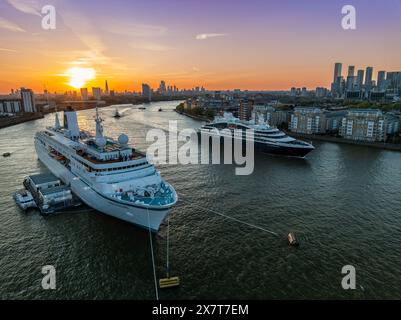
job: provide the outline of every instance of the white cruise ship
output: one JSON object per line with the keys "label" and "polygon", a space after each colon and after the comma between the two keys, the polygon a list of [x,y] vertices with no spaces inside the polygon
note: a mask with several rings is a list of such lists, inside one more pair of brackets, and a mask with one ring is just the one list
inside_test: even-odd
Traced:
{"label": "white cruise ship", "polygon": [[72,191],[87,205],[101,212],[145,228],[150,228],[154,232],[158,231],[161,223],[171,208],[178,200],[177,195],[173,187],[161,178],[160,173],[147,160],[146,155],[128,145],[128,137],[122,133],[117,140],[103,136],[102,120],[96,108],[96,136],[79,129],[76,113],[72,110],[64,112],[64,123],[62,127],[56,112],[55,126],[35,134],[35,146],[38,157],[52,173],[61,179],[65,184],[70,185]]}
{"label": "white cruise ship", "polygon": [[310,152],[315,149],[312,144],[302,141],[296,139],[287,135],[283,132],[276,128],[270,127],[267,123],[263,122],[257,123],[253,120],[245,122],[235,117],[230,113],[225,112],[223,116],[219,116],[215,117],[214,121],[203,126],[198,131],[198,135],[202,134],[212,136],[223,138],[227,137],[244,141],[246,140],[246,130],[253,130],[253,140],[255,150],[271,154],[298,157],[304,157]]}

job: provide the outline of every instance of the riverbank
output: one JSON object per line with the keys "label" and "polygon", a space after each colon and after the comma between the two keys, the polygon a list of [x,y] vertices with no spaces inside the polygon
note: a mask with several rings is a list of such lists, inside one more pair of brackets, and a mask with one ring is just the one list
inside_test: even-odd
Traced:
{"label": "riverbank", "polygon": [[179,111],[176,109],[173,110],[179,114],[187,116],[196,120],[202,121],[211,122],[211,119],[210,119],[206,117],[201,116],[197,116],[190,114],[187,113],[183,111]]}
{"label": "riverbank", "polygon": [[319,135],[299,134],[295,133],[286,131],[287,134],[295,138],[298,138],[302,140],[311,140],[328,142],[345,144],[361,146],[373,148],[380,149],[395,151],[401,152],[401,144],[382,143],[378,142],[367,142],[350,140],[342,138],[330,136],[323,135]]}
{"label": "riverbank", "polygon": [[0,118],[0,129],[4,128],[23,123],[39,119],[44,118],[44,115],[41,113],[37,113],[33,114],[26,114],[21,116],[11,117]]}

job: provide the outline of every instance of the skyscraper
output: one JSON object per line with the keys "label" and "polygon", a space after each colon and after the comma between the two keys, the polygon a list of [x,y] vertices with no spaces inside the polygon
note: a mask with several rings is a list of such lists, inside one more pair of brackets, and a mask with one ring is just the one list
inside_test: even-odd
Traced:
{"label": "skyscraper", "polygon": [[339,76],[340,77],[341,77],[342,67],[342,63],[335,63],[334,70],[334,74],[333,83],[337,83],[336,82]]}
{"label": "skyscraper", "polygon": [[159,93],[162,94],[166,93],[167,89],[166,91],[166,84],[164,80],[161,80],[159,88]]}
{"label": "skyscraper", "polygon": [[377,83],[377,88],[379,92],[382,92],[386,90],[386,80],[385,82],[386,71],[380,71],[378,72]]}
{"label": "skyscraper", "polygon": [[95,100],[101,100],[101,88],[97,87],[93,87],[92,90],[92,94]]}
{"label": "skyscraper", "polygon": [[369,96],[369,94],[372,89],[372,81],[373,71],[373,67],[368,67],[366,68],[365,83],[365,97],[368,98]]}
{"label": "skyscraper", "polygon": [[334,70],[334,75],[333,82],[331,86],[332,95],[335,97],[340,97],[343,95],[344,91],[345,84],[343,83],[344,81],[343,77],[341,76],[342,70],[342,63],[335,63]]}
{"label": "skyscraper", "polygon": [[355,66],[349,66],[348,69],[348,73],[346,83],[346,90],[349,92],[354,90],[355,80],[354,71],[355,73]]}
{"label": "skyscraper", "polygon": [[357,71],[357,77],[355,85],[356,85],[356,89],[358,90],[362,90],[363,86],[364,76],[364,70],[361,69]]}
{"label": "skyscraper", "polygon": [[105,94],[108,95],[109,95],[109,89],[107,80],[105,80]]}
{"label": "skyscraper", "polygon": [[374,67],[367,67],[366,70],[365,82],[365,86],[368,88],[371,88],[372,84],[373,68]]}
{"label": "skyscraper", "polygon": [[150,86],[147,84],[142,84],[142,95],[143,97],[147,97],[150,102],[151,100],[151,96],[152,92]]}
{"label": "skyscraper", "polygon": [[21,90],[22,108],[24,112],[29,112],[29,113],[33,112],[37,112],[35,104],[34,94],[32,90],[30,89],[21,88]]}
{"label": "skyscraper", "polygon": [[386,79],[387,89],[388,89],[392,92],[391,93],[397,94],[401,94],[401,72],[388,72],[387,75],[387,81]]}
{"label": "skyscraper", "polygon": [[355,66],[349,66],[348,69],[348,77],[354,77]]}
{"label": "skyscraper", "polygon": [[84,101],[88,101],[88,89],[86,88],[82,88],[80,89],[82,100]]}

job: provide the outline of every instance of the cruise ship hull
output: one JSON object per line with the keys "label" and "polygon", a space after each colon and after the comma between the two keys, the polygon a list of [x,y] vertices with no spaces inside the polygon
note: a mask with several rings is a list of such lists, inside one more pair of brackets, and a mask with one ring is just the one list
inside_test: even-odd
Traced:
{"label": "cruise ship hull", "polygon": [[99,193],[89,186],[67,168],[56,160],[49,156],[47,150],[35,141],[35,147],[39,160],[56,176],[62,180],[66,184],[71,186],[71,190],[88,206],[97,210],[98,211],[133,224],[146,229],[150,228],[152,232],[158,232],[161,223],[169,212],[170,208],[150,209],[118,202]]}

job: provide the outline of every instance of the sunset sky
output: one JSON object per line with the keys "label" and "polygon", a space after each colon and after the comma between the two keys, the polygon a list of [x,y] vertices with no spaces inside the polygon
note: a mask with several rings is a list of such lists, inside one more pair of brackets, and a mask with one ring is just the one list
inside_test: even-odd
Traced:
{"label": "sunset sky", "polygon": [[[13,88],[24,86],[41,93],[45,87],[51,91],[64,92],[82,86],[104,86],[104,80],[108,80],[110,89],[121,90],[140,90],[141,83],[145,82],[156,88],[161,79],[180,88],[190,88],[194,86],[204,86],[209,89],[262,89],[269,90],[288,89],[293,86],[304,86],[311,88],[330,85],[335,61],[343,62],[343,75],[348,64],[356,65],[356,69],[374,66],[374,79],[378,70],[401,71],[401,0],[352,0],[348,1],[294,0],[271,1],[267,0],[205,0],[201,1],[181,0],[116,0],[112,1],[88,0],[0,0],[0,92],[7,93]],[[357,12],[357,30],[344,30],[341,26],[341,7],[346,4],[355,5]],[[48,4],[54,5],[57,13],[56,30],[43,30],[41,26],[41,8]]]}

